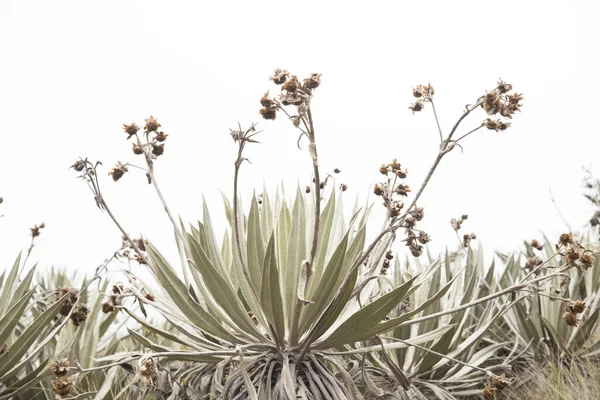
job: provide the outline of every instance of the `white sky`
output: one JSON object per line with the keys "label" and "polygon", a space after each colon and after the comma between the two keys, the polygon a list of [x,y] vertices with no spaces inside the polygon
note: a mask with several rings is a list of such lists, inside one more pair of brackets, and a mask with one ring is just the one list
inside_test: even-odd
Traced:
{"label": "white sky", "polygon": [[[244,166],[241,177],[244,196],[285,181],[289,189],[309,183],[311,172],[309,155],[296,149],[297,134],[283,118],[267,123],[259,120],[259,99],[267,89],[276,90],[267,78],[277,66],[303,77],[314,71],[324,73],[313,104],[322,170],[342,169],[337,181],[349,184],[345,203],[351,204],[357,194],[364,199],[379,176],[378,165],[395,157],[410,171],[407,183],[416,189],[435,156],[438,138],[430,108],[414,117],[407,108],[412,100],[411,86],[430,81],[436,90],[436,103],[444,130],[448,132],[463,108],[504,78],[526,96],[522,114],[515,116],[513,127],[503,134],[482,130],[464,143],[464,155],[457,151],[445,158],[422,199],[427,215],[421,226],[433,236],[433,250],[457,245],[448,220],[463,213],[470,214],[465,229],[476,233],[486,249],[512,250],[524,240],[566,230],[549,197],[550,188],[562,213],[576,230],[582,227],[593,212],[581,195],[582,166],[591,165],[600,176],[598,115],[600,26],[598,1],[570,1],[294,2],[20,1],[0,0],[0,194],[5,199],[0,209],[0,268],[6,267],[29,242],[29,228],[44,220],[46,225],[33,256],[43,267],[54,265],[90,271],[120,246],[120,235],[108,217],[96,208],[90,192],[68,167],[80,156],[104,162],[101,182],[107,202],[132,234],[142,232],[169,255],[174,254],[169,223],[143,174],[131,173],[115,184],[106,175],[116,161],[136,161],[121,125],[154,115],[169,135],[164,156],[156,163],[158,177],[173,211],[191,223],[201,217],[201,198],[204,194],[222,231],[224,222],[219,189],[230,195],[235,148],[227,128],[260,121],[262,144],[249,147],[247,155],[254,164]],[[480,110],[463,125],[470,130],[486,117]]]}

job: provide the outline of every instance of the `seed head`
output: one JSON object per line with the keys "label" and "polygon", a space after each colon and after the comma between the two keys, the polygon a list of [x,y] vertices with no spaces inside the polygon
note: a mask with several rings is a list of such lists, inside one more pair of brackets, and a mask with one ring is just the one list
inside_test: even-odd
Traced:
{"label": "seed head", "polygon": [[274,108],[263,108],[259,110],[259,112],[264,119],[269,120],[275,120],[276,118],[276,109]]}
{"label": "seed head", "polygon": [[66,358],[61,358],[63,359],[58,359],[50,364],[50,369],[52,373],[53,374],[57,377],[61,377],[66,375],[69,371],[70,361]]}
{"label": "seed head", "polygon": [[378,184],[375,184],[374,190],[374,194],[378,196],[382,196],[384,193],[384,188]]}
{"label": "seed head", "polygon": [[322,74],[312,73],[309,78],[308,78],[303,81],[304,83],[304,87],[311,90],[315,89],[320,85],[321,79],[322,78],[320,78]]}
{"label": "seed head", "polygon": [[159,142],[163,142],[167,139],[168,135],[169,134],[166,134],[162,131],[158,131],[154,138],[154,140],[155,140]]}
{"label": "seed head", "polygon": [[86,320],[89,313],[89,310],[87,306],[83,304],[77,304],[73,307],[73,311],[71,315],[71,321],[72,319],[74,325],[77,326],[81,325]]}
{"label": "seed head", "polygon": [[283,84],[281,88],[282,91],[287,91],[291,93],[295,93],[298,89],[300,86],[297,76],[293,75],[292,75],[289,80],[283,83]]}
{"label": "seed head", "polygon": [[565,234],[561,234],[559,241],[561,245],[566,246],[574,243],[573,234],[571,233],[563,233]]}
{"label": "seed head", "polygon": [[425,232],[421,231],[419,234],[417,238],[418,240],[421,244],[425,244],[431,241],[431,237]]}
{"label": "seed head", "polygon": [[164,154],[164,148],[165,144],[163,143],[160,144],[152,143],[152,154],[153,154],[158,157],[159,156]]}
{"label": "seed head", "polygon": [[268,79],[272,79],[275,84],[280,85],[284,83],[287,79],[289,76],[289,72],[286,70],[282,70],[278,68],[274,70],[274,75]]}
{"label": "seed head", "polygon": [[571,312],[575,314],[582,314],[586,307],[586,303],[578,300],[568,307]]}
{"label": "seed head", "polygon": [[411,191],[409,185],[399,184],[394,188],[394,192],[399,195],[402,196],[408,196],[408,193]]}
{"label": "seed head", "polygon": [[39,224],[41,225],[36,225],[32,228],[30,228],[32,238],[38,237],[40,234],[41,229],[45,228],[45,224],[43,223]]}
{"label": "seed head", "polygon": [[497,87],[498,91],[502,94],[506,93],[512,90],[512,85],[505,82],[500,79],[498,82],[498,86]]}
{"label": "seed head", "polygon": [[535,239],[533,239],[530,244],[531,246],[532,247],[538,250],[543,250],[543,245]]}
{"label": "seed head", "polygon": [[343,192],[347,190],[348,186],[347,184],[341,183],[340,186],[341,191]]}
{"label": "seed head", "polygon": [[53,386],[52,390],[60,396],[66,396],[70,393],[73,388],[73,384],[71,379],[66,377],[58,377],[52,382]]}
{"label": "seed head", "polygon": [[138,363],[139,370],[139,374],[143,376],[150,377],[156,373],[156,367],[154,361],[151,357],[141,357]]}
{"label": "seed head", "polygon": [[140,128],[138,125],[133,122],[130,124],[124,124],[123,127],[124,131],[128,134],[127,140],[129,140],[132,136],[136,135]]}
{"label": "seed head", "polygon": [[121,164],[121,162],[118,162],[108,174],[110,176],[112,176],[113,181],[117,182],[127,171],[128,173],[128,169],[126,165]]}
{"label": "seed head", "polygon": [[418,101],[416,102],[410,106],[409,107],[409,108],[413,113],[418,112],[420,112],[424,107],[424,103],[420,101]]}
{"label": "seed head", "polygon": [[73,168],[75,171],[80,172],[84,170],[86,165],[84,160],[80,160],[76,162],[69,168]]}
{"label": "seed head", "polygon": [[544,262],[538,257],[532,257],[528,259],[526,264],[525,267],[528,268],[532,269],[542,264]]}
{"label": "seed head", "polygon": [[336,168],[332,171],[335,173],[338,174],[342,171],[340,169]]}
{"label": "seed head", "polygon": [[434,94],[434,90],[430,83],[427,86],[423,85],[418,85],[417,87],[413,88],[413,96],[417,98],[429,98],[433,96]]}
{"label": "seed head", "polygon": [[153,116],[148,117],[150,118],[145,119],[145,126],[144,128],[146,133],[155,132],[156,132],[161,125],[158,122]]}
{"label": "seed head", "polygon": [[573,327],[577,327],[581,321],[582,320],[578,319],[576,314],[570,311],[568,311],[563,314],[563,318],[567,324],[568,325]]}
{"label": "seed head", "polygon": [[384,164],[382,164],[381,168],[380,166],[379,172],[383,175],[387,175],[387,174],[389,171],[388,166]]}
{"label": "seed head", "polygon": [[484,126],[488,129],[493,130],[497,132],[499,131],[503,131],[510,127],[510,123],[501,121],[500,119],[494,120],[487,118],[483,123]]}
{"label": "seed head", "polygon": [[64,316],[68,316],[75,303],[79,300],[79,291],[76,289],[63,287],[58,289],[56,297],[57,301],[61,299],[63,296],[68,295],[68,296],[62,304],[61,308],[59,311],[60,314]]}
{"label": "seed head", "polygon": [[590,251],[585,251],[581,257],[580,261],[586,269],[591,267],[594,264],[595,258],[594,254]]}
{"label": "seed head", "polygon": [[108,300],[110,301],[104,302],[102,303],[101,308],[102,312],[106,314],[109,314],[115,311],[115,307],[112,301]]}
{"label": "seed head", "polygon": [[415,221],[421,221],[424,217],[424,208],[420,207],[416,207],[410,212]]}
{"label": "seed head", "polygon": [[132,143],[132,148],[133,152],[135,155],[139,155],[143,154],[143,148],[138,145],[137,143],[133,142]]}

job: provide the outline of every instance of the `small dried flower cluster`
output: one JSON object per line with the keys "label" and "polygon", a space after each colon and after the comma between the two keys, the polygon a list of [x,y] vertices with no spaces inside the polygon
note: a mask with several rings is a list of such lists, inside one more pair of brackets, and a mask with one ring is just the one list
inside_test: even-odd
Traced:
{"label": "small dried flower cluster", "polygon": [[147,264],[145,259],[146,253],[146,249],[144,240],[142,238],[132,239],[133,242],[137,248],[145,257],[140,256],[132,245],[127,238],[128,237],[122,236],[122,246],[119,251],[118,256],[131,260],[136,261],[140,264]]}
{"label": "small dried flower cluster", "polygon": [[116,284],[118,285],[113,285],[112,294],[108,296],[107,300],[102,303],[101,308],[103,313],[108,314],[114,312],[116,308],[122,305],[123,294],[125,290],[122,284]]}
{"label": "small dried flower cluster", "polygon": [[539,240],[533,239],[530,243],[530,245],[531,247],[540,251],[543,250],[543,244],[538,241]]}
{"label": "small dried flower cluster", "polygon": [[570,267],[574,267],[584,271],[586,271],[593,266],[595,259],[594,253],[590,250],[585,248],[579,243],[575,241],[572,233],[565,233],[560,236],[559,243],[556,247],[557,249],[564,258],[566,262]]}
{"label": "small dried flower cluster", "polygon": [[462,225],[463,222],[468,219],[468,215],[467,214],[463,214],[460,218],[452,218],[450,222],[454,230],[457,231],[461,229]]}
{"label": "small dried flower cluster", "polygon": [[[149,158],[154,159],[163,154],[164,152],[164,143],[169,135],[158,130],[162,125],[152,116],[151,116],[145,120],[144,130],[146,142],[144,144],[137,133],[139,131],[140,127],[133,122],[130,124],[124,124],[123,129],[127,135],[127,140],[131,139],[134,135],[136,137],[136,141],[132,143],[132,150],[135,155],[140,155],[144,154]],[[113,178],[115,181],[119,179],[115,179],[113,174]]]}
{"label": "small dried flower cluster", "polygon": [[578,317],[578,313],[579,314],[583,313],[586,307],[586,303],[579,300],[567,304],[566,309],[568,310],[563,314],[563,318],[566,324],[572,327],[577,327],[581,321]]}
{"label": "small dried flower cluster", "polygon": [[62,316],[68,316],[72,309],[79,299],[79,291],[74,288],[69,288],[63,287],[58,289],[56,296],[56,301],[60,300],[63,296],[68,295],[67,299],[63,303],[59,312]]}
{"label": "small dried flower cluster", "polygon": [[382,275],[386,275],[388,270],[390,266],[390,264],[394,257],[393,254],[392,250],[389,250],[386,254],[384,260],[383,259],[383,264],[381,269],[381,273]]}
{"label": "small dried flower cluster", "polygon": [[[481,107],[485,110],[488,115],[499,115],[505,118],[511,119],[515,113],[521,111],[523,95],[518,93],[509,93],[512,89],[512,85],[499,80],[497,87],[480,98],[481,103]],[[488,129],[496,131],[503,131],[510,127],[510,123],[497,119],[488,118],[481,124]]]}
{"label": "small dried flower cluster", "polygon": [[42,224],[36,225],[32,228],[30,228],[31,234],[32,239],[38,237],[40,234],[41,229],[43,229],[45,228],[45,224],[44,222],[40,223]]}
{"label": "small dried flower cluster", "polygon": [[409,108],[413,113],[422,111],[424,107],[425,102],[430,102],[435,92],[433,88],[430,83],[427,86],[423,85],[419,85],[413,88],[413,96],[417,99]]}
{"label": "small dried flower cluster", "polygon": [[309,77],[300,82],[296,75],[292,75],[286,70],[282,70],[278,68],[274,70],[274,74],[270,79],[277,85],[281,85],[280,93],[277,99],[271,99],[268,92],[264,94],[260,101],[262,108],[258,111],[264,119],[271,120],[276,119],[277,111],[283,108],[281,106],[296,106],[298,114],[289,117],[297,128],[306,114],[312,94],[313,90],[319,87],[321,80],[321,74],[315,73],[310,74]]}
{"label": "small dried flower cluster", "polygon": [[539,266],[543,264],[543,262],[540,258],[536,256],[537,257],[532,257],[528,259],[525,265],[525,268],[528,269],[532,270]]}
{"label": "small dried flower cluster", "polygon": [[117,162],[117,163],[108,174],[108,175],[112,177],[113,181],[117,182],[118,180],[122,178],[125,173],[129,171],[127,165],[128,164],[122,164],[121,162]]}
{"label": "small dried flower cluster", "polygon": [[55,380],[51,383],[53,384],[52,390],[60,396],[65,396],[69,395],[73,388],[76,375],[69,377],[66,376],[70,369],[70,363],[68,359],[64,358],[56,360],[50,364],[50,369],[51,373],[55,376]]}
{"label": "small dried flower cluster", "polygon": [[401,211],[404,206],[404,202],[399,199],[402,197],[406,197],[410,191],[409,186],[401,183],[398,183],[396,178],[403,179],[407,178],[407,170],[401,168],[401,164],[394,158],[390,164],[382,164],[378,171],[387,178],[387,182],[380,182],[375,184],[374,191],[375,195],[383,197],[384,205],[388,210],[389,218],[395,218],[399,216]]}
{"label": "small dried flower cluster", "polygon": [[484,400],[496,400],[498,392],[500,392],[505,389],[513,383],[514,379],[510,379],[505,376],[505,374],[500,375],[492,375],[484,386],[483,393],[482,392]]}
{"label": "small dried flower cluster", "polygon": [[138,370],[135,377],[135,382],[139,385],[143,387],[148,387],[152,386],[153,382],[152,378],[156,374],[157,370],[156,365],[153,358],[148,356],[144,356],[139,359],[138,364]]}

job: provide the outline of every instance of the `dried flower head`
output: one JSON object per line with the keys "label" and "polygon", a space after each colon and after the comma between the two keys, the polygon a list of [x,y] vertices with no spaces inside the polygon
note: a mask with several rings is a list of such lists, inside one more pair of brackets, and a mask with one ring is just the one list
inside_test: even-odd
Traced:
{"label": "dried flower head", "polygon": [[421,221],[424,217],[424,208],[420,207],[416,207],[411,211],[410,212],[411,216],[416,220],[414,221]]}
{"label": "dried flower head", "polygon": [[464,234],[463,237],[463,245],[466,249],[470,244],[470,242],[475,239],[476,239],[476,234],[472,233],[468,234]]}
{"label": "dried flower head", "polygon": [[276,118],[276,109],[274,108],[263,108],[259,110],[259,112],[264,119],[269,120],[275,120]]}
{"label": "dried flower head", "polygon": [[58,377],[61,377],[65,375],[69,372],[70,363],[68,359],[66,358],[61,358],[63,359],[58,359],[51,363],[50,366],[51,373]]}
{"label": "dried flower head", "polygon": [[572,313],[577,314],[582,314],[586,307],[586,303],[579,300],[578,300],[569,306],[568,307],[568,308]]}
{"label": "dried flower head", "polygon": [[531,247],[536,249],[539,250],[543,250],[543,246],[538,240],[534,239],[530,242]]}
{"label": "dried flower head", "polygon": [[68,295],[68,296],[63,303],[59,312],[62,316],[68,316],[76,302],[79,300],[79,291],[74,288],[69,288],[63,287],[58,289],[56,297],[57,301],[61,299],[63,296]]}
{"label": "dried flower head", "polygon": [[104,302],[103,302],[101,306],[101,309],[104,314],[109,314],[115,311],[115,306],[111,300],[108,301]]}
{"label": "dried flower head", "polygon": [[385,189],[385,185],[383,183],[380,187],[380,184],[375,184],[374,190],[374,194],[378,196],[382,196],[384,193]]}
{"label": "dried flower head", "polygon": [[576,314],[572,312],[568,311],[563,314],[563,318],[567,324],[568,325],[573,327],[577,327],[581,321],[582,320],[578,319]]}
{"label": "dried flower head", "polygon": [[394,193],[395,193],[401,196],[408,196],[408,193],[411,191],[409,185],[399,184],[394,188]]}
{"label": "dried flower head", "polygon": [[512,384],[514,380],[514,378],[511,379],[507,378],[505,374],[501,374],[503,375],[492,375],[489,380],[489,382],[490,386],[500,391],[504,390]]}
{"label": "dried flower head", "polygon": [[421,244],[426,244],[431,241],[431,237],[426,232],[420,231],[418,236],[417,239]]}
{"label": "dried flower head", "polygon": [[321,79],[321,75],[323,74],[317,73],[312,73],[309,78],[305,79],[304,80],[304,87],[311,90],[315,89],[320,85]]}
{"label": "dried flower head", "polygon": [[409,108],[413,113],[418,112],[420,112],[424,107],[424,103],[420,101],[418,101],[416,102],[410,106],[409,107]]}
{"label": "dried flower head", "polygon": [[143,154],[143,148],[138,145],[137,143],[133,142],[132,143],[132,148],[133,152],[135,155],[139,155]]}
{"label": "dried flower head", "polygon": [[145,125],[144,129],[146,133],[155,132],[156,132],[161,125],[158,122],[153,116],[148,117],[150,118],[145,119]]}
{"label": "dried flower head", "polygon": [[543,264],[543,261],[538,257],[532,257],[528,259],[525,265],[526,268],[532,269],[538,266]]}
{"label": "dried flower head", "polygon": [[79,160],[74,163],[74,164],[69,167],[72,168],[76,171],[79,172],[84,171],[86,164],[85,160]]}
{"label": "dried flower head", "polygon": [[73,307],[73,311],[71,315],[71,321],[72,319],[74,325],[78,326],[82,324],[86,320],[89,313],[89,310],[87,306],[83,304],[77,304]]}
{"label": "dried flower head", "polygon": [[584,252],[580,259],[580,260],[583,265],[585,269],[589,268],[594,264],[595,258],[594,254],[590,251],[589,250]]}
{"label": "dried flower head", "polygon": [[127,140],[129,140],[132,136],[136,135],[140,128],[138,125],[133,122],[130,124],[124,124],[123,127],[124,131],[128,134]]}
{"label": "dried flower head", "polygon": [[41,229],[45,228],[45,224],[43,223],[39,224],[41,225],[36,225],[32,228],[30,228],[31,233],[31,237],[34,238],[38,237],[40,234]]}
{"label": "dried flower head", "polygon": [[574,243],[573,234],[571,233],[563,233],[565,234],[561,234],[559,241],[561,245],[566,246]]}
{"label": "dried flower head", "polygon": [[291,93],[295,93],[298,89],[300,86],[297,76],[293,75],[292,75],[289,80],[288,80],[282,85],[281,89],[283,92],[283,90],[287,91]]}
{"label": "dried flower head", "polygon": [[166,134],[162,131],[158,131],[160,132],[157,132],[154,138],[154,140],[159,142],[163,142],[167,139],[168,135],[169,134]]}
{"label": "dried flower head", "polygon": [[153,376],[156,372],[156,367],[153,358],[149,357],[141,357],[139,361],[138,362],[138,373],[143,376],[149,377]]}
{"label": "dried flower head", "polygon": [[113,181],[117,182],[128,170],[127,166],[123,164],[119,161],[107,175],[112,176]]}
{"label": "dried flower head", "polygon": [[156,300],[155,296],[150,293],[146,293],[144,297],[148,300],[152,302],[155,302]]}
{"label": "dried flower head", "polygon": [[334,168],[333,172],[337,174],[338,174],[342,171],[340,169],[336,168]]}
{"label": "dried flower head", "polygon": [[497,87],[498,91],[502,94],[504,94],[512,90],[512,85],[507,83],[500,79],[498,82],[498,86]]}
{"label": "dried flower head", "polygon": [[283,70],[278,68],[274,70],[274,75],[268,79],[272,79],[274,83],[278,85],[285,83],[285,82],[289,76],[289,72],[287,70]]}
{"label": "dried flower head", "polygon": [[152,154],[158,157],[159,156],[164,154],[164,148],[165,144],[163,143],[160,144],[152,143]]}
{"label": "dried flower head", "polygon": [[341,183],[340,186],[341,191],[343,192],[347,190],[348,189],[348,185],[343,183]]}
{"label": "dried flower head", "polygon": [[73,383],[71,379],[66,377],[58,377],[52,382],[53,386],[52,390],[60,396],[65,396],[69,395],[69,394],[73,388]]}
{"label": "dried flower head", "polygon": [[484,126],[488,129],[493,130],[497,132],[506,130],[511,124],[507,122],[505,122],[499,119],[495,120],[493,120],[489,118],[487,118],[483,123]]}
{"label": "dried flower head", "polygon": [[427,86],[423,85],[418,85],[417,87],[413,88],[413,96],[417,98],[431,98],[434,94],[434,90],[430,83]]}

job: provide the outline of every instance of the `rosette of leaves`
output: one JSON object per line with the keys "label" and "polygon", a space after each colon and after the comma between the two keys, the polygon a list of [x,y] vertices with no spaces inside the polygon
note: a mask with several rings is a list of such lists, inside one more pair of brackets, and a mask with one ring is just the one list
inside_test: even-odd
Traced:
{"label": "rosette of leaves", "polygon": [[32,285],[35,267],[31,268],[22,279],[18,279],[24,271],[21,265],[21,256],[19,255],[11,268],[7,269],[0,277],[0,399],[33,399],[40,394],[39,381],[49,374],[48,365],[50,361],[46,356],[44,349],[56,336],[69,319],[56,319],[67,295],[51,304],[43,311],[36,310],[34,295],[36,290]]}
{"label": "rosette of leaves", "polygon": [[[379,285],[374,278],[366,282],[359,281],[362,269],[357,267],[365,247],[366,212],[356,211],[348,224],[344,221],[341,191],[331,193],[322,212],[317,254],[311,281],[306,284],[307,297],[299,311],[298,322],[294,323],[294,314],[297,310],[298,288],[303,286],[303,267],[312,238],[312,227],[308,219],[313,203],[298,189],[292,205],[279,193],[272,199],[265,193],[260,203],[253,197],[247,218],[240,213],[239,227],[243,227],[242,260],[235,248],[235,235],[226,235],[220,245],[216,240],[208,209],[204,207],[203,221],[187,229],[182,249],[186,254],[188,283],[152,244],[146,245],[149,266],[163,292],[152,303],[139,294],[140,301],[159,310],[172,327],[168,330],[158,328],[134,313],[129,313],[157,336],[157,342],[130,331],[132,335],[153,352],[153,357],[186,363],[187,367],[177,381],[191,393],[218,398],[267,398],[326,397],[338,399],[363,398],[364,391],[359,390],[347,364],[358,353],[364,353],[364,341],[393,330],[424,310],[428,310],[448,292],[454,277],[436,291],[430,283],[425,291],[418,289],[433,277],[451,273],[434,264],[422,275],[405,275],[394,281],[382,277]],[[408,345],[435,342],[454,329],[455,323],[424,325],[405,338]],[[389,236],[372,251],[369,263],[379,263],[386,252]],[[416,312],[402,312],[403,301],[413,298]],[[232,227],[235,226],[229,202],[225,200],[226,212]],[[242,268],[247,262],[251,279],[246,281]],[[395,343],[385,343],[382,348],[396,349]],[[130,360],[142,354],[129,354]],[[380,345],[375,348],[370,351],[381,351]],[[119,353],[113,359],[127,356]]]}
{"label": "rosette of leaves", "polygon": [[[574,358],[597,358],[600,354],[600,338],[598,334],[600,327],[600,264],[597,256],[594,264],[585,271],[580,268],[571,268],[565,271],[565,276],[553,279],[532,291],[526,302],[522,302],[506,313],[494,329],[494,333],[497,338],[515,337],[524,360],[540,359],[569,361]],[[537,274],[544,275],[564,264],[564,258],[556,256],[556,246],[545,236],[544,241],[539,244],[539,249],[534,248],[529,242],[525,242],[525,248],[523,252],[510,255],[498,254],[504,263],[503,270],[497,282],[498,287],[509,287],[530,271],[527,262],[536,258],[546,262]],[[570,326],[563,320],[570,303],[561,299],[574,301],[579,300],[586,304],[585,309],[578,316],[582,321],[576,326]],[[576,241],[582,243],[596,243],[599,236],[595,233],[591,232],[586,236],[581,234]]]}

